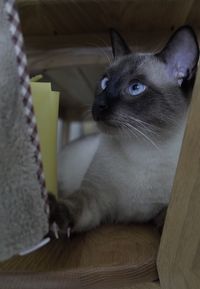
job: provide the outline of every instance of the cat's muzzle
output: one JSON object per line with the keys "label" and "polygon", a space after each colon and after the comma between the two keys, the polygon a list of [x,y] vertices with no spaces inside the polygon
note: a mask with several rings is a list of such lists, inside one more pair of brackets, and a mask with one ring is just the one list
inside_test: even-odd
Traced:
{"label": "cat's muzzle", "polygon": [[93,104],[92,109],[92,115],[94,120],[97,121],[103,121],[107,119],[108,118],[109,110],[109,106],[103,101],[96,103]]}

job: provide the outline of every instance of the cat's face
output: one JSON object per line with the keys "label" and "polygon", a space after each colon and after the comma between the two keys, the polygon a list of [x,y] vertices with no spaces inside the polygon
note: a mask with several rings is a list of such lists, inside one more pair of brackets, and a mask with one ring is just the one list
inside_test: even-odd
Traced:
{"label": "cat's face", "polygon": [[[184,115],[189,101],[188,88],[193,82],[199,54],[196,38],[190,28],[185,27],[177,31],[160,54],[154,55],[130,53],[129,49],[120,35],[115,32],[112,37],[113,51],[116,60],[108,68],[100,80],[98,85],[92,111],[94,119],[102,131],[112,134],[116,134],[121,133],[138,136],[142,134],[148,135],[152,137],[156,134],[164,134],[176,126],[179,121]],[[182,46],[187,38],[189,43],[188,45]]]}

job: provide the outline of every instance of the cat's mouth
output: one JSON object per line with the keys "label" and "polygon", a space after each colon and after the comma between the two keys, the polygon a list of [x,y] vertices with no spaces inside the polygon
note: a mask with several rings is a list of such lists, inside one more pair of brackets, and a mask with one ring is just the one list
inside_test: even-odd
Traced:
{"label": "cat's mouth", "polygon": [[106,134],[113,135],[115,135],[119,133],[120,129],[120,127],[117,123],[112,120],[103,120],[105,121],[100,121],[96,122],[97,126],[100,130],[101,131]]}
{"label": "cat's mouth", "polygon": [[116,130],[118,129],[118,126],[115,120],[114,122],[114,119],[112,119],[111,115],[105,112],[106,111],[101,111],[98,106],[94,105],[92,107],[92,114],[93,118],[96,123],[97,126],[101,132],[108,134],[116,134]]}

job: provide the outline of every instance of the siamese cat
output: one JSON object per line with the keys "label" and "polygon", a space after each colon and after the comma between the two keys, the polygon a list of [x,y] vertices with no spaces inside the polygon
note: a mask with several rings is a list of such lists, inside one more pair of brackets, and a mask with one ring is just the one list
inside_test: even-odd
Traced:
{"label": "siamese cat", "polygon": [[89,230],[103,223],[110,223],[147,222],[153,219],[168,205],[185,126],[187,109],[189,104],[199,57],[199,49],[196,37],[191,27],[183,26],[173,34],[162,51],[156,54],[144,54],[132,53],[128,46],[119,33],[113,30],[111,32],[111,38],[114,61],[106,70],[98,83],[92,108],[92,115],[100,130],[99,134],[86,137],[70,144],[59,154],[59,171],[58,177],[61,202],[50,196],[51,222],[56,222],[61,232],[65,233],[70,226],[73,232]]}

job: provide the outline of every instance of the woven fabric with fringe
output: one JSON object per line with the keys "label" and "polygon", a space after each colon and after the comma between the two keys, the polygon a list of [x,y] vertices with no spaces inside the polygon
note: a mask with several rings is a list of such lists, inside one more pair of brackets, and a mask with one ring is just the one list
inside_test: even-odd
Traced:
{"label": "woven fabric with fringe", "polygon": [[30,81],[27,66],[27,60],[26,55],[24,49],[24,43],[22,34],[21,30],[20,21],[15,3],[15,0],[5,0],[5,10],[7,14],[10,25],[10,30],[15,51],[16,57],[17,66],[22,99],[24,107],[24,111],[28,127],[28,133],[30,137],[31,142],[33,146],[36,163],[38,168],[37,173],[37,177],[41,187],[41,194],[45,201],[45,210],[48,215],[49,209],[47,199],[47,194],[44,175],[43,171],[43,167],[41,155],[39,138],[38,134],[36,120],[32,100],[30,85]]}

